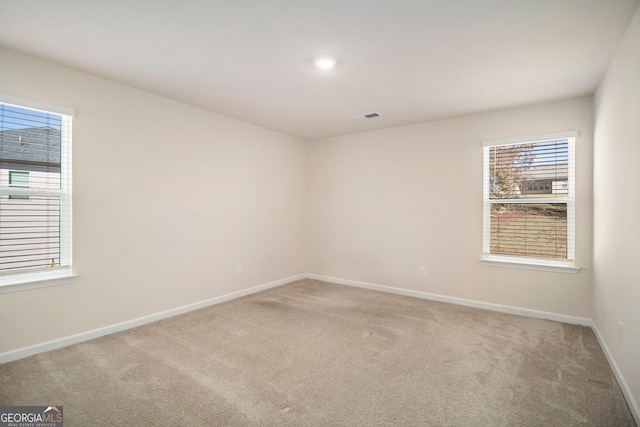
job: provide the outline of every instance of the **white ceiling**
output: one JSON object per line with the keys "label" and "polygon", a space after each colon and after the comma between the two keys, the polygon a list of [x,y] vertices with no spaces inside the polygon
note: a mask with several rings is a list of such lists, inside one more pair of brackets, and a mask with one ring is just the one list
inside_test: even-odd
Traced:
{"label": "white ceiling", "polygon": [[[98,1],[76,0],[0,0],[0,45],[255,124],[304,139],[321,138],[539,102],[593,94],[640,0],[234,0],[118,0]],[[322,71],[313,67],[313,58],[319,54],[331,54],[339,60],[335,70]],[[376,111],[383,117],[355,122],[350,116]]]}

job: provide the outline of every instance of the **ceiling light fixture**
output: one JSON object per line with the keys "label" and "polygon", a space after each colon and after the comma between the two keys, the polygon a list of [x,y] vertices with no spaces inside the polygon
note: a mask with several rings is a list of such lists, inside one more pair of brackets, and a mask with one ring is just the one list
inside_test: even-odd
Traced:
{"label": "ceiling light fixture", "polygon": [[314,59],[314,63],[317,68],[324,69],[329,69],[333,68],[336,64],[336,59],[331,57],[326,56],[322,56]]}

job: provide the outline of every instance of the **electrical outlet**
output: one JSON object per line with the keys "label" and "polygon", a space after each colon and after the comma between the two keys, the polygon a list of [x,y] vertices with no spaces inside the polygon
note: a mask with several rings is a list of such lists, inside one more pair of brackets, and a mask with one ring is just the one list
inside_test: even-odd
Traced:
{"label": "electrical outlet", "polygon": [[236,272],[238,276],[243,274],[243,266],[241,265],[237,265],[237,270]]}
{"label": "electrical outlet", "polygon": [[422,277],[426,277],[426,267],[422,266],[420,266],[419,269],[419,276]]}
{"label": "electrical outlet", "polygon": [[622,343],[623,343],[623,324],[620,320],[619,322],[619,342]]}

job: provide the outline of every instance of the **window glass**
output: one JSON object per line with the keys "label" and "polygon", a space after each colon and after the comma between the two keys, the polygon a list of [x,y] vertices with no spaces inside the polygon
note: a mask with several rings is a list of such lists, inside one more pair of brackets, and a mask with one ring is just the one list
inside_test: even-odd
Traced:
{"label": "window glass", "polygon": [[574,214],[573,163],[574,137],[524,141],[517,143],[484,143],[484,257],[493,255],[547,259],[574,260]]}

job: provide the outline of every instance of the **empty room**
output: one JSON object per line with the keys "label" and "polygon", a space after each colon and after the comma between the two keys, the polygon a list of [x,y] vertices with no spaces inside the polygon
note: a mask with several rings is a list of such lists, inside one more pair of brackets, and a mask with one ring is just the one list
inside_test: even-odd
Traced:
{"label": "empty room", "polygon": [[425,426],[634,426],[640,424],[640,273],[634,269],[640,260],[640,0],[271,1],[79,0],[0,2],[0,425]]}

